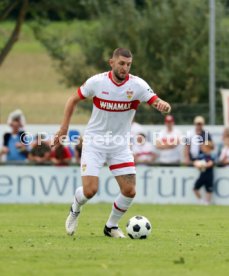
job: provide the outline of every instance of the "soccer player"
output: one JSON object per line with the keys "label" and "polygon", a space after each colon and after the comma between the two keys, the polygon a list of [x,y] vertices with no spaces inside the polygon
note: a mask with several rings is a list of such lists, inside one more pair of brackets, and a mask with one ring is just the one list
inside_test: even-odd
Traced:
{"label": "soccer player", "polygon": [[71,208],[65,224],[66,230],[69,235],[73,235],[76,230],[80,213],[84,204],[95,195],[98,189],[99,171],[103,167],[104,163],[108,164],[110,170],[115,177],[120,188],[120,193],[114,203],[109,217],[104,228],[104,235],[116,238],[125,238],[124,234],[118,226],[118,223],[131,204],[135,195],[136,174],[133,156],[129,148],[129,143],[128,134],[137,108],[140,102],[146,102],[154,107],[159,111],[163,113],[168,113],[171,109],[170,105],[158,97],[144,80],[136,76],[129,74],[132,62],[132,55],[129,49],[122,48],[117,48],[113,53],[112,58],[108,61],[111,67],[111,71],[99,74],[91,77],[79,88],[77,92],[70,97],[65,105],[64,116],[60,129],[57,133],[54,140],[54,147],[61,143],[61,137],[67,135],[68,128],[72,114],[77,103],[82,100],[89,97],[93,97],[93,109],[91,117],[85,131],[84,136],[83,147],[81,159],[81,166],[82,186],[76,189],[75,194]]}

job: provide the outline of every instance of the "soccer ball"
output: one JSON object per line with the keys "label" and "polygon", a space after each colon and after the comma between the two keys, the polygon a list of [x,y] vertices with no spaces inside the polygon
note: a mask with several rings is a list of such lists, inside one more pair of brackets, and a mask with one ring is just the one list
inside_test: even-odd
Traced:
{"label": "soccer ball", "polygon": [[136,216],[135,216],[130,219],[129,220],[126,226],[126,230],[129,237],[133,239],[146,239],[147,237],[151,232],[152,228],[151,224],[147,218],[143,216],[138,215]]}

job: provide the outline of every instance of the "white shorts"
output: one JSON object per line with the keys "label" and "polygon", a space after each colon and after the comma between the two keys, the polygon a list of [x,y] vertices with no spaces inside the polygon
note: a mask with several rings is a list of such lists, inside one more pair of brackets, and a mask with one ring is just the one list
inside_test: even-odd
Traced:
{"label": "white shorts", "polygon": [[135,166],[134,161],[133,155],[129,149],[123,150],[119,152],[113,153],[108,153],[95,151],[87,149],[83,149],[81,159],[81,176],[99,176],[100,169],[106,164],[110,167],[109,168],[114,176],[124,175],[129,174],[136,174]]}

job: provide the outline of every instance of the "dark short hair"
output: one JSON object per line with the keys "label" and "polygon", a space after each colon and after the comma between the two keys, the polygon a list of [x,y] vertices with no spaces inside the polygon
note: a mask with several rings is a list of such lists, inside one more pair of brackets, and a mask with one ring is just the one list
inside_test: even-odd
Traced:
{"label": "dark short hair", "polygon": [[116,57],[123,56],[129,58],[133,57],[132,56],[132,54],[130,50],[125,48],[118,48],[114,50],[113,53],[112,57]]}

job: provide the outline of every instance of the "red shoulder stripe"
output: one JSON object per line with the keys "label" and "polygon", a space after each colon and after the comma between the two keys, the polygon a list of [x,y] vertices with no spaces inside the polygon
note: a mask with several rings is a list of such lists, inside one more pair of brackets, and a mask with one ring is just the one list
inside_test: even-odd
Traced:
{"label": "red shoulder stripe", "polygon": [[85,97],[84,97],[80,88],[79,87],[77,91],[78,93],[78,94],[81,99],[85,99]]}

